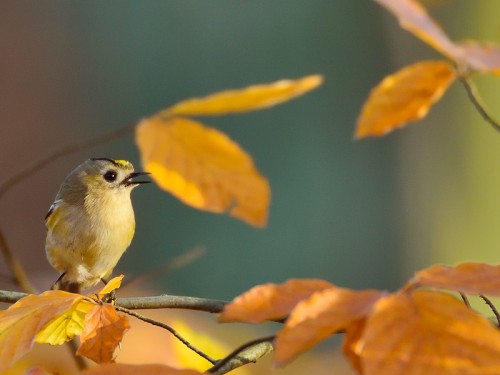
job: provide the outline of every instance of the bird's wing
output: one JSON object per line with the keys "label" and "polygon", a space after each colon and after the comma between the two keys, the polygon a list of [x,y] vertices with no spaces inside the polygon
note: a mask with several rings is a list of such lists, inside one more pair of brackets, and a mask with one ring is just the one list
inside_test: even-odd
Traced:
{"label": "bird's wing", "polygon": [[54,202],[50,207],[45,217],[45,223],[47,223],[49,219],[57,209],[60,205],[62,202],[62,200],[60,199],[55,201]]}

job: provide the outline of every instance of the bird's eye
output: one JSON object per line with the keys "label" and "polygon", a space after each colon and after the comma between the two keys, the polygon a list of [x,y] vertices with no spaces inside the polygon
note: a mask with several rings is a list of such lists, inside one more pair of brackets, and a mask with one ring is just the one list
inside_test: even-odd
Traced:
{"label": "bird's eye", "polygon": [[115,181],[117,177],[117,175],[116,171],[110,170],[109,169],[103,176],[106,181],[111,182]]}

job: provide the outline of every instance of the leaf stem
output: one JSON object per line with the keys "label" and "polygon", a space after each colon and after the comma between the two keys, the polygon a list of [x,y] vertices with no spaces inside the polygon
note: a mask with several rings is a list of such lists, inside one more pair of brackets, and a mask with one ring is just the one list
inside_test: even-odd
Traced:
{"label": "leaf stem", "polygon": [[196,348],[185,339],[171,327],[163,323],[143,316],[135,312],[120,306],[115,305],[115,309],[135,317],[143,321],[148,323],[162,328],[168,331],[188,348],[197,354],[205,359],[212,364],[216,364],[216,361],[206,354],[200,350]]}

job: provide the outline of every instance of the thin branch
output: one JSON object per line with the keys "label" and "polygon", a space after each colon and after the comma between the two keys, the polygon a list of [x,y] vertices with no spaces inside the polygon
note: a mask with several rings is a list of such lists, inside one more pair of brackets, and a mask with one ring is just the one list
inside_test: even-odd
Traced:
{"label": "thin branch", "polygon": [[490,299],[483,295],[479,295],[479,297],[483,299],[483,301],[487,304],[494,314],[497,321],[497,326],[500,327],[500,314]]}
{"label": "thin branch", "polygon": [[473,82],[470,78],[467,73],[462,73],[464,74],[460,74],[459,78],[463,85],[466,91],[469,98],[473,104],[484,120],[488,122],[495,130],[500,132],[500,124],[489,111],[478,93],[476,88]]}
{"label": "thin branch", "polygon": [[260,358],[272,352],[274,348],[273,342],[276,337],[273,335],[250,341],[237,348],[223,359],[218,361],[213,367],[207,370],[207,372],[218,375],[224,374],[232,370],[247,364],[250,363],[254,363]]}
{"label": "thin branch", "polygon": [[215,365],[216,361],[206,354],[200,350],[196,348],[185,339],[179,334],[171,327],[165,324],[149,318],[143,316],[139,314],[128,309],[124,308],[120,306],[115,306],[116,310],[121,311],[125,313],[135,317],[143,321],[148,323],[162,328],[168,331],[188,348],[211,363]]}
{"label": "thin branch", "polygon": [[218,313],[222,311],[227,302],[223,301],[194,297],[167,295],[162,295],[158,296],[136,297],[116,298],[116,305],[133,310],[140,309],[153,309],[166,308],[185,309],[201,311],[212,313]]}
{"label": "thin branch", "polygon": [[1,229],[0,230],[0,250],[3,254],[7,264],[13,275],[15,283],[26,293],[36,293],[29,280],[20,263],[14,255],[7,243],[6,239]]}
{"label": "thin branch", "polygon": [[25,179],[54,161],[70,154],[96,146],[100,144],[105,143],[131,132],[134,128],[136,124],[132,124],[103,134],[94,138],[81,142],[77,142],[66,146],[50,154],[19,171],[5,180],[0,185],[0,198],[13,187],[21,182]]}

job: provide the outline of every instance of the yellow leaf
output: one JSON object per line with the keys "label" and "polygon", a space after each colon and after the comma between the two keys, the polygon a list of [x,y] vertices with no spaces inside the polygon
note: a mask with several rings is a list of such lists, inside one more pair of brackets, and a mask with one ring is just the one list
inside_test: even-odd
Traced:
{"label": "yellow leaf", "polygon": [[120,288],[124,275],[120,275],[120,276],[115,277],[108,282],[98,293],[99,296],[103,296],[108,294],[117,289]]}
{"label": "yellow leaf", "polygon": [[160,113],[161,116],[174,116],[178,115],[193,116],[220,115],[257,110],[270,107],[287,101],[303,94],[316,88],[323,83],[323,79],[321,75],[313,75],[294,80],[282,80],[271,83],[250,86],[242,89],[222,91],[203,98],[195,98],[183,101],[171,107]]}
{"label": "yellow leaf", "polygon": [[136,128],[136,141],[141,152],[143,166],[161,188],[168,191],[185,203],[196,208],[219,213],[227,211],[233,216],[257,226],[264,226],[266,223],[270,198],[270,190],[267,180],[257,171],[250,156],[225,134],[192,120],[184,118],[174,118],[164,121],[157,116],[142,121]]}
{"label": "yellow leaf", "polygon": [[397,72],[387,77],[373,89],[363,107],[357,123],[356,138],[385,135],[395,129],[404,126],[407,122],[417,120],[426,116],[432,105],[440,99],[446,90],[456,77],[455,71],[451,65],[443,61],[424,61],[404,68]]}
{"label": "yellow leaf", "polygon": [[49,321],[63,313],[75,303],[81,301],[83,297],[79,294],[70,293],[62,291],[49,291],[38,295],[29,295],[23,298],[11,306],[7,310],[0,312],[0,371],[4,370],[25,354],[32,348],[35,336]]}
{"label": "yellow leaf", "polygon": [[82,300],[77,303],[75,303],[67,310],[47,323],[38,333],[35,338],[35,341],[39,343],[47,343],[53,345],[61,345],[79,335],[80,335],[83,329],[83,324],[86,314],[94,304],[86,300]]}
{"label": "yellow leaf", "polygon": [[98,363],[108,363],[113,361],[115,349],[120,343],[125,333],[130,327],[129,321],[127,316],[122,314],[118,314],[112,305],[103,304],[93,305],[85,316],[84,329],[80,337],[81,344],[77,352],[78,355],[84,356]]}
{"label": "yellow leaf", "polygon": [[453,267],[442,265],[435,265],[431,267],[417,272],[411,282],[414,285],[423,285],[438,288],[450,289],[469,294],[484,295],[488,295],[500,297],[500,266],[496,266],[482,263],[465,262]]}

